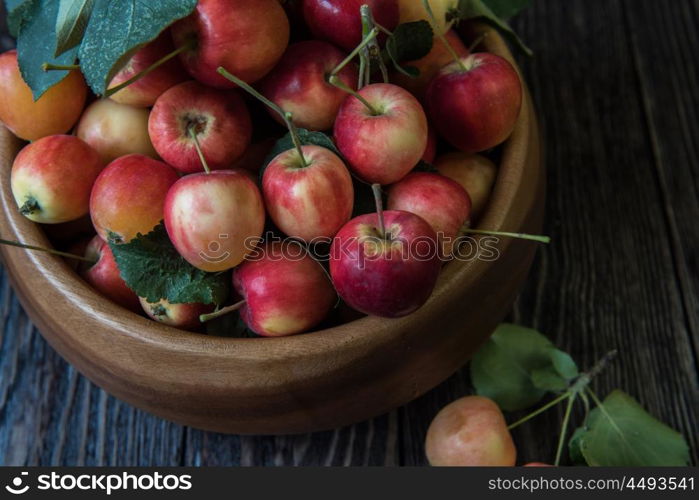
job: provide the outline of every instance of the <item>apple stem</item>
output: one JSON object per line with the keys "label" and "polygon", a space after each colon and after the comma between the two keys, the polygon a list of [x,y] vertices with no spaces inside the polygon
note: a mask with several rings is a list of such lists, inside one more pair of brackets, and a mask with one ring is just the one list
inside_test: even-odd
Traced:
{"label": "apple stem", "polygon": [[116,86],[106,90],[104,97],[110,97],[116,93],[139,80],[180,54],[185,51],[193,49],[196,44],[196,40],[191,40],[160,59],[144,70],[136,74],[129,79]]}
{"label": "apple stem", "polygon": [[218,67],[217,72],[225,78],[234,83],[260,101],[278,114],[284,121],[290,134],[295,147],[299,155],[303,169],[309,165],[303,153],[302,146],[298,133],[298,129],[293,122],[293,117],[292,113],[284,111],[281,107],[265,97],[251,86],[229,72],[223,67]]}
{"label": "apple stem", "polygon": [[486,32],[477,37],[470,45],[467,50],[469,54],[473,52],[485,39],[488,35],[488,33]]}
{"label": "apple stem", "polygon": [[201,323],[205,323],[209,321],[213,320],[233,312],[237,311],[241,308],[246,304],[246,300],[243,300],[235,304],[218,310],[212,313],[200,315],[199,319]]}
{"label": "apple stem", "polygon": [[[446,38],[444,34],[440,33],[437,36],[447,49],[450,54],[464,72],[468,71],[468,69],[462,61],[460,57]],[[424,8],[427,12],[430,19],[435,27],[437,24],[436,18],[432,10],[428,0],[422,0]]]}
{"label": "apple stem", "polygon": [[[388,70],[381,55],[381,49],[377,41],[374,37],[370,42],[363,54],[367,59],[365,70],[367,73],[366,83],[370,83],[370,76],[371,66],[370,61],[373,59],[377,61],[385,84],[389,82]],[[371,30],[376,29],[376,23],[370,6],[365,4],[360,7],[360,13],[362,21],[363,31],[365,35]]]}
{"label": "apple stem", "polygon": [[195,129],[195,125],[190,125],[188,128],[188,133],[193,141],[198,155],[201,162],[207,175],[211,173],[209,166],[201,148],[201,146],[198,137],[198,133]]}
{"label": "apple stem", "polygon": [[372,189],[375,201],[376,209],[378,218],[380,235],[383,238],[387,237],[386,230],[383,209],[383,201],[381,185],[379,184],[373,184]]}
{"label": "apple stem", "polygon": [[378,36],[379,31],[377,28],[373,28],[369,33],[362,41],[341,63],[330,73],[329,78],[336,76],[365,48],[368,44]]}
{"label": "apple stem", "polygon": [[463,228],[460,233],[465,234],[483,235],[492,236],[497,236],[513,238],[534,241],[545,244],[551,243],[551,238],[546,236],[533,235],[522,233],[504,232]]}
{"label": "apple stem", "polygon": [[28,250],[39,251],[66,258],[77,260],[94,264],[98,261],[90,258],[56,250],[47,248],[30,245],[15,241],[0,239],[0,244],[10,246],[16,247]]}
{"label": "apple stem", "polygon": [[379,116],[381,113],[363,97],[363,96],[340,80],[340,78],[336,75],[329,77],[329,83],[338,88],[346,92],[351,95],[357,99],[370,111],[373,116]]}
{"label": "apple stem", "polygon": [[80,69],[80,66],[76,64],[68,65],[57,65],[46,62],[41,65],[41,67],[44,72],[53,71],[67,71],[76,70]]}

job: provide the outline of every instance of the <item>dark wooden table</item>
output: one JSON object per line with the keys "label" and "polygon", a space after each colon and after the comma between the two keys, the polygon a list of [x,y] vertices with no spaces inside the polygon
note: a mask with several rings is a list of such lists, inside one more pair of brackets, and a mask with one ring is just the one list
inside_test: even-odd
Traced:
{"label": "dark wooden table", "polygon": [[[639,399],[648,410],[686,435],[696,464],[699,451],[699,60],[699,0],[534,0],[534,6],[514,21],[514,26],[536,53],[535,59],[521,61],[539,111],[545,138],[549,179],[547,229],[555,243],[543,249],[511,317],[515,322],[542,330],[586,368],[611,349],[619,349],[620,357],[594,384],[599,394],[620,387]],[[3,273],[0,277],[0,305],[4,323],[0,335],[0,464],[9,465],[373,465],[425,465],[423,442],[427,426],[439,408],[472,390],[466,369],[424,397],[385,416],[336,431],[297,436],[244,437],[213,434],[175,425],[141,412],[103,393],[62,360],[42,339],[20,307]],[[559,408],[518,429],[515,436],[521,461],[552,460],[562,413]],[[6,49],[13,42],[4,36],[0,41]]]}

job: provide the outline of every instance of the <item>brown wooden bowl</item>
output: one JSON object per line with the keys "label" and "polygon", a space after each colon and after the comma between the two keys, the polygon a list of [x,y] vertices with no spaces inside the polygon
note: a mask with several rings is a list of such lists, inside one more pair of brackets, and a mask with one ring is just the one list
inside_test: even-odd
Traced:
{"label": "brown wooden bowl", "polygon": [[[101,298],[71,270],[64,260],[47,254],[6,247],[0,249],[12,282],[25,310],[50,344],[85,376],[116,397],[164,418],[198,428],[222,432],[272,434],[306,432],[335,428],[376,416],[415,399],[450,376],[470,358],[508,312],[528,272],[537,247],[536,243],[503,238],[498,245],[501,256],[495,261],[452,262],[445,267],[433,296],[423,308],[406,318],[391,320],[368,317],[331,329],[288,338],[256,339],[220,338],[185,332],[152,322]],[[515,132],[505,146],[491,203],[479,226],[493,230],[538,233],[542,228],[545,185],[538,128],[528,91]],[[42,228],[19,214],[10,191],[10,168],[21,143],[0,126],[1,237],[36,245],[50,245]],[[485,41],[486,49],[514,61],[503,40],[492,31]]]}

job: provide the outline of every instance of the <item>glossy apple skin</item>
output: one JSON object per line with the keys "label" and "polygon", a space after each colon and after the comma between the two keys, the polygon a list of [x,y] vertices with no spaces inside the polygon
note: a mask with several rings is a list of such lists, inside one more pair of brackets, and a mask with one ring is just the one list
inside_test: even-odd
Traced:
{"label": "glossy apple skin", "polygon": [[492,400],[478,396],[469,396],[453,402],[441,410],[433,420],[427,432],[425,449],[429,463],[434,466],[514,466],[516,459],[516,449],[501,410]]}
{"label": "glossy apple skin", "polygon": [[[36,222],[53,224],[66,222],[78,219],[89,212],[89,200],[93,184],[104,167],[104,164],[96,151],[79,138],[66,135],[55,135],[42,138],[24,147],[15,158],[11,173],[11,187],[17,206],[26,217]],[[28,203],[37,202],[36,210],[30,211]]]}
{"label": "glossy apple skin", "polygon": [[192,173],[205,171],[188,130],[191,124],[196,126],[198,140],[207,163],[212,170],[230,168],[242,155],[250,144],[252,133],[251,119],[247,106],[237,90],[221,90],[209,88],[194,81],[189,81],[170,88],[157,101],[150,114],[148,129],[155,149],[164,160],[179,171],[185,173]]}
{"label": "glossy apple skin", "polygon": [[[428,55],[418,60],[404,63],[405,66],[411,66],[416,68],[421,72],[417,78],[412,78],[397,71],[394,71],[391,76],[391,81],[409,91],[422,102],[424,102],[428,86],[442,68],[454,61],[453,57],[444,44],[440,39],[435,38],[432,49]],[[468,49],[463,43],[460,37],[453,31],[449,31],[445,35],[450,45],[460,57],[465,57],[469,55]]]}
{"label": "glossy apple skin", "polygon": [[320,263],[310,257],[302,244],[288,242],[268,244],[260,248],[233,273],[233,284],[236,291],[247,302],[240,310],[241,317],[252,331],[260,335],[270,337],[288,336],[308,331],[319,324],[328,314],[337,302],[337,296],[331,283]]}
{"label": "glossy apple skin", "polygon": [[[147,74],[110,97],[113,100],[119,103],[139,107],[151,107],[158,98],[171,87],[188,79],[188,75],[177,58],[170,60],[161,66]],[[174,49],[170,33],[166,31],[152,42],[146,45],[136,52],[110,82],[109,88],[113,88],[145,70],[162,58],[171,53]]]}
{"label": "glossy apple skin", "polygon": [[128,242],[140,234],[146,234],[152,231],[163,219],[165,199],[170,188],[179,178],[177,172],[167,164],[142,155],[128,155],[112,162],[101,173],[94,184],[90,199],[90,212],[93,224],[98,234],[107,242],[110,234],[119,244]]}
{"label": "glossy apple skin", "polygon": [[165,204],[165,225],[171,241],[182,257],[195,267],[207,272],[217,272],[231,269],[241,263],[256,246],[250,242],[260,237],[264,229],[265,219],[264,206],[261,193],[245,171],[233,170],[220,170],[208,174],[202,173],[194,174],[181,178],[169,191]]}
{"label": "glossy apple skin", "polygon": [[458,183],[468,192],[472,202],[472,221],[478,220],[482,216],[489,201],[497,176],[497,166],[490,160],[482,155],[459,152],[451,152],[443,155],[436,159],[435,165],[439,173],[450,178]]}
{"label": "glossy apple skin", "polygon": [[390,243],[379,237],[379,223],[377,214],[366,214],[353,219],[343,227],[334,239],[330,252],[330,271],[334,285],[341,298],[353,308],[366,314],[390,318],[406,316],[420,308],[430,296],[438,278],[441,265],[437,243],[437,235],[427,222],[418,216],[407,212],[397,211],[385,211],[384,218],[387,232],[392,236]]}
{"label": "glossy apple skin", "polygon": [[[300,42],[290,45],[278,65],[259,83],[259,89],[263,95],[294,116],[293,121],[297,126],[310,130],[322,131],[331,129],[341,105],[347,95],[344,91],[328,83],[327,78],[334,69],[348,56],[331,44],[323,41],[311,40]],[[356,91],[358,79],[358,69],[354,63],[349,63],[338,75],[341,81]],[[285,123],[277,113],[269,110],[273,118],[280,123]]]}
{"label": "glossy apple skin", "polygon": [[66,133],[71,129],[80,116],[84,107],[87,94],[87,88],[80,71],[72,71],[60,82],[48,90],[35,103],[31,91],[22,78],[19,69],[16,49],[0,54],[0,121],[14,134],[24,140],[33,141],[46,136]]}
{"label": "glossy apple skin", "polygon": [[158,159],[158,155],[151,142],[148,131],[149,110],[121,104],[108,99],[97,100],[87,107],[76,129],[76,135],[82,139],[96,150],[100,155],[105,164],[124,156],[131,154],[139,154]]}
{"label": "glossy apple skin", "polygon": [[125,283],[121,276],[112,252],[108,244],[97,235],[89,243],[85,252],[85,256],[97,260],[95,265],[83,264],[80,268],[80,274],[84,280],[105,297],[123,307],[134,312],[140,312],[141,308],[138,296]]}
{"label": "glossy apple skin", "polygon": [[234,84],[217,73],[219,65],[247,83],[254,83],[266,75],[277,63],[288,45],[290,30],[289,21],[283,8],[277,0],[199,0],[195,11],[188,17],[174,24],[171,30],[175,46],[180,48],[194,38],[198,44],[194,49],[183,52],[180,56],[182,63],[191,76],[208,86],[225,89],[234,88]]}
{"label": "glossy apple skin", "polygon": [[466,152],[481,152],[501,144],[509,137],[513,130],[520,113],[522,104],[522,85],[517,72],[507,60],[496,55],[488,53],[475,53],[461,60],[468,70],[464,72],[456,62],[444,67],[432,81],[427,92],[428,111],[440,134],[456,148]]}
{"label": "glossy apple skin", "polygon": [[398,0],[400,11],[400,23],[412,22],[424,20],[430,22],[436,36],[447,32],[453,23],[446,20],[448,12],[457,8],[460,0],[429,0],[430,7],[435,17],[436,23],[432,21],[427,11],[424,7],[422,0]]}
{"label": "glossy apple skin", "polygon": [[408,212],[418,215],[428,222],[438,235],[442,249],[443,255],[447,256],[451,254],[454,241],[461,229],[470,220],[471,204],[470,197],[463,187],[456,182],[440,174],[424,172],[416,172],[410,174],[400,181],[389,188],[387,206],[388,210],[399,210]]}
{"label": "glossy apple skin", "polygon": [[303,168],[298,152],[294,149],[281,153],[270,163],[263,174],[262,187],[266,206],[270,216],[279,229],[289,236],[309,242],[317,238],[332,238],[351,217],[354,203],[354,190],[352,180],[348,169],[339,157],[331,151],[322,147],[310,145],[301,147],[308,166]]}
{"label": "glossy apple skin", "polygon": [[414,168],[423,156],[428,143],[428,125],[425,113],[418,100],[405,90],[392,84],[371,84],[358,91],[381,114],[374,116],[366,106],[353,96],[348,96],[343,103],[335,123],[334,132],[336,144],[348,163],[351,170],[368,183],[391,184],[400,180]]}
{"label": "glossy apple skin", "polygon": [[360,11],[361,5],[370,5],[375,21],[389,30],[393,30],[398,25],[400,13],[397,0],[303,0],[303,11],[306,22],[315,38],[331,42],[349,52],[359,45],[362,40],[362,25]]}
{"label": "glossy apple skin", "polygon": [[199,318],[201,314],[207,314],[213,312],[215,306],[195,303],[186,303],[174,304],[162,299],[156,303],[149,302],[142,296],[139,300],[140,305],[147,316],[159,323],[186,330],[194,330],[200,327],[202,324]]}

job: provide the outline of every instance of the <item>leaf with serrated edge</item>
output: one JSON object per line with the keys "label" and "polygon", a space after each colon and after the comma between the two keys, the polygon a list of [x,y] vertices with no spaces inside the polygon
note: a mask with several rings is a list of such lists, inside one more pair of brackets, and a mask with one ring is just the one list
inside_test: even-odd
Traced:
{"label": "leaf with serrated edge", "polygon": [[54,57],[55,47],[55,38],[54,34],[58,9],[58,3],[52,0],[37,0],[33,4],[20,28],[17,44],[19,66],[23,79],[31,89],[35,100],[42,96],[48,89],[62,80],[68,75],[68,71],[45,71],[42,67],[45,62],[57,65],[70,65],[75,63],[77,49],[72,49],[64,53],[59,57]]}
{"label": "leaf with serrated edge", "polygon": [[88,84],[97,95],[104,95],[108,83],[119,68],[134,52],[147,43],[153,40],[166,28],[175,21],[189,15],[197,4],[197,0],[160,0],[156,2],[147,0],[133,0],[126,2],[119,0],[100,0],[95,5],[79,50],[81,68]]}
{"label": "leaf with serrated edge", "polygon": [[688,444],[681,434],[656,419],[642,408],[639,403],[626,393],[615,389],[603,402],[602,406],[591,411],[585,423],[585,429],[579,437],[580,450],[587,463],[592,466],[621,466],[630,467],[653,466],[686,466],[690,461]]}
{"label": "leaf with serrated edge", "polygon": [[94,0],[60,0],[56,24],[56,48],[55,55],[57,56],[80,44],[94,5]]}

